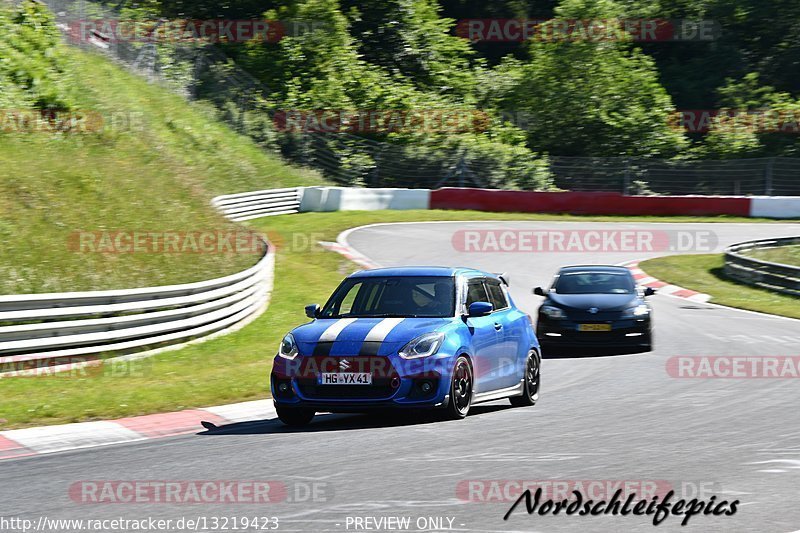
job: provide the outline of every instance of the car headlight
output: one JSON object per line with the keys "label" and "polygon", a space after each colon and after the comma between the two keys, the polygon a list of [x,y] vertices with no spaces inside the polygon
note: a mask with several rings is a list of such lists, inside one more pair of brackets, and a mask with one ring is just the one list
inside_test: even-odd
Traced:
{"label": "car headlight", "polygon": [[563,310],[557,307],[545,305],[541,307],[541,311],[548,317],[552,319],[560,319],[567,318]]}
{"label": "car headlight", "polygon": [[412,340],[403,347],[397,354],[404,359],[413,359],[431,356],[435,354],[442,344],[445,336],[444,333],[434,333],[436,332],[422,335]]}
{"label": "car headlight", "polygon": [[640,305],[623,310],[622,318],[630,318],[646,316],[650,313],[650,308],[644,304],[640,304]]}
{"label": "car headlight", "polygon": [[280,346],[278,353],[281,357],[291,360],[295,359],[299,352],[297,345],[293,336],[290,332],[283,339]]}

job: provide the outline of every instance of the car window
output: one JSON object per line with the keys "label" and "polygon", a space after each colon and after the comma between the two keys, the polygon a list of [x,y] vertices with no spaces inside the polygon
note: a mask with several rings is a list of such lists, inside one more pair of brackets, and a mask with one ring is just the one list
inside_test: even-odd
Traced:
{"label": "car window", "polygon": [[468,280],[467,289],[467,300],[466,304],[467,308],[473,303],[478,302],[490,302],[483,283],[481,279]]}
{"label": "car window", "polygon": [[425,306],[432,305],[432,303],[435,298],[435,285],[434,281],[429,283],[421,283],[417,284],[416,289],[412,293],[412,298],[417,306]]}
{"label": "car window", "polygon": [[489,299],[495,310],[506,309],[509,305],[507,299],[499,282],[492,280],[487,280],[486,287],[489,295]]}
{"label": "car window", "polygon": [[323,309],[320,316],[324,318],[359,317],[444,317],[453,316],[455,300],[455,283],[453,277],[425,276],[387,276],[385,277],[349,278],[342,282]]}
{"label": "car window", "polygon": [[589,271],[561,273],[555,283],[554,289],[556,293],[563,294],[634,294],[636,287],[630,273],[624,273]]}
{"label": "car window", "polygon": [[336,311],[341,314],[348,314],[351,310],[356,299],[363,287],[363,283],[357,283],[352,286],[346,293],[338,304]]}

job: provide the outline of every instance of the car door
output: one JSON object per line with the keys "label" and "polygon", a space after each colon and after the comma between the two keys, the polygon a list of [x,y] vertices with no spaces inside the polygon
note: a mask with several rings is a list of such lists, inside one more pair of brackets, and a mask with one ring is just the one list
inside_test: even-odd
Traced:
{"label": "car door", "polygon": [[524,314],[512,307],[507,294],[499,280],[488,278],[485,282],[487,293],[494,308],[492,315],[494,328],[497,332],[497,373],[494,382],[496,388],[507,388],[518,384],[521,376],[525,358],[521,353],[521,347],[523,335],[523,325],[520,321]]}
{"label": "car door", "polygon": [[[496,378],[498,367],[498,333],[495,327],[495,319],[491,314],[483,317],[469,317],[467,321],[472,341],[475,388],[475,393],[481,393],[497,389]],[[469,310],[469,305],[475,302],[487,302],[491,303],[484,284],[484,278],[476,277],[467,280],[465,293],[466,297],[465,308]]]}

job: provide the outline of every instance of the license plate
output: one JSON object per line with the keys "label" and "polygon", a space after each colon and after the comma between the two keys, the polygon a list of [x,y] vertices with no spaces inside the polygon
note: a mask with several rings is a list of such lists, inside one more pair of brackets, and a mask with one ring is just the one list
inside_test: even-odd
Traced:
{"label": "license plate", "polygon": [[372,374],[368,373],[320,373],[319,383],[322,385],[372,385]]}
{"label": "license plate", "polygon": [[612,329],[610,324],[579,324],[579,331],[586,332],[595,332],[604,331],[606,332]]}

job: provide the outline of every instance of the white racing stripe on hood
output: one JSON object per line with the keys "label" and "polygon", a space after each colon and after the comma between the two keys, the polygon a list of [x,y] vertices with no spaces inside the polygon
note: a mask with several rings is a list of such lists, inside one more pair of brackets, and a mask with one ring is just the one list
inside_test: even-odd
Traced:
{"label": "white racing stripe on hood", "polygon": [[366,336],[363,342],[383,342],[390,332],[398,325],[406,319],[403,318],[386,318],[373,327]]}
{"label": "white racing stripe on hood", "polygon": [[339,319],[331,325],[323,332],[317,342],[334,342],[340,333],[349,325],[356,321],[356,318],[347,318],[345,319]]}

